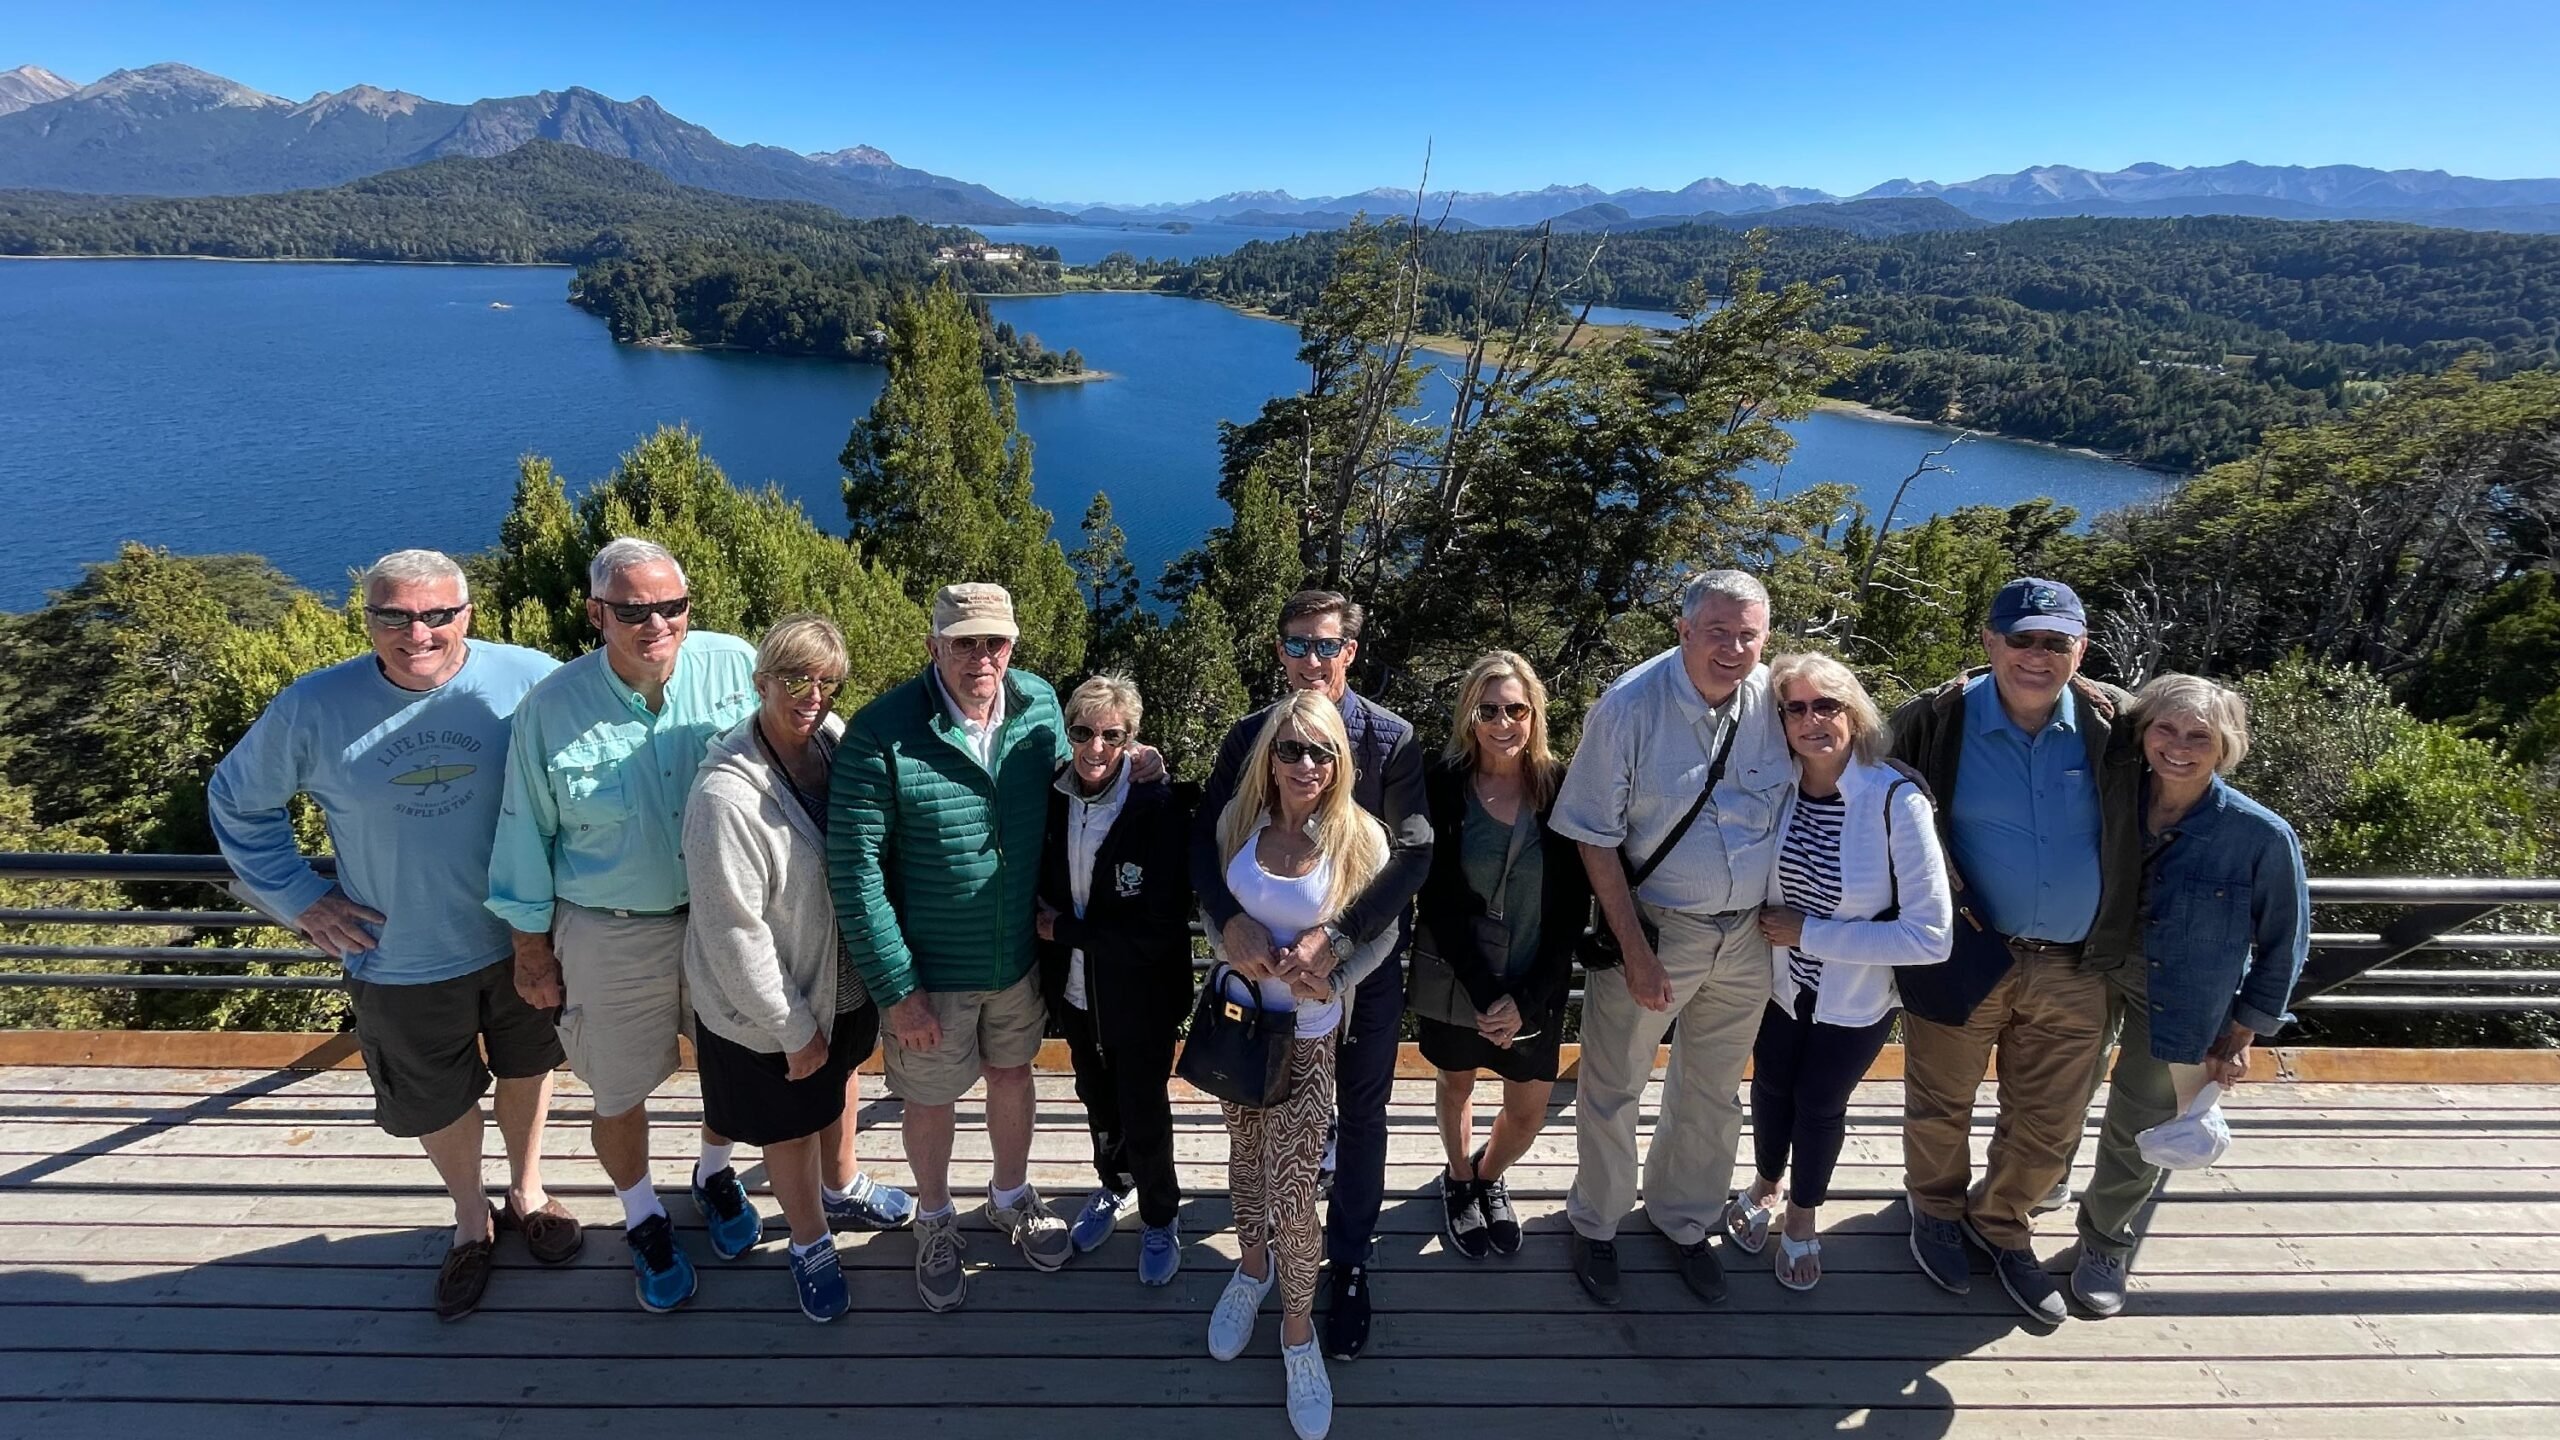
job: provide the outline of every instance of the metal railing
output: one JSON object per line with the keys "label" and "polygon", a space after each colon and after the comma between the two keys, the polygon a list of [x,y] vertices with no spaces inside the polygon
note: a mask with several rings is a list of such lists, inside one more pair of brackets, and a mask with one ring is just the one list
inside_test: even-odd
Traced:
{"label": "metal railing", "polygon": [[[2330,1011],[2560,1011],[2560,968],[2425,968],[2398,964],[2412,956],[2449,953],[2527,955],[2560,953],[2560,934],[2502,933],[2471,928],[2508,906],[2560,906],[2560,879],[2319,878],[2309,882],[2314,907],[2388,908],[2393,917],[2377,931],[2316,931],[2293,1008]],[[252,966],[328,962],[331,957],[310,948],[201,947],[182,943],[139,945],[0,943],[0,987],[161,990],[319,990],[339,987],[338,975],[247,974]],[[234,874],[219,856],[0,852],[0,879],[209,886],[226,896]],[[159,928],[176,941],[206,932],[275,923],[250,909],[99,909],[80,907],[0,907],[0,933],[35,924]],[[137,964],[139,972],[47,972],[12,968],[15,962]]]}

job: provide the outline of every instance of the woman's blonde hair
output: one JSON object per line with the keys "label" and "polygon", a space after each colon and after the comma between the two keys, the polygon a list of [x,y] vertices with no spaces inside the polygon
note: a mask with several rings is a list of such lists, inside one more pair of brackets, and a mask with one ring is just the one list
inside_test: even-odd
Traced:
{"label": "woman's blonde hair", "polygon": [[1788,684],[1799,681],[1812,685],[1817,696],[1835,699],[1844,705],[1850,724],[1851,754],[1862,763],[1880,763],[1888,753],[1888,733],[1877,706],[1854,673],[1837,659],[1819,652],[1783,655],[1770,663],[1770,695],[1782,728],[1785,723],[1784,706]]}
{"label": "woman's blonde hair", "polygon": [[1088,678],[1076,687],[1063,706],[1061,721],[1072,725],[1084,717],[1101,712],[1116,712],[1122,717],[1131,738],[1138,734],[1143,714],[1143,703],[1135,682],[1125,674],[1106,672]]}
{"label": "woman's blonde hair", "polygon": [[830,671],[841,677],[849,667],[848,653],[840,631],[831,619],[815,613],[804,612],[782,616],[768,629],[758,647],[755,665],[757,674],[784,677]]}
{"label": "woman's blonde hair", "polygon": [[2219,742],[2215,772],[2226,777],[2235,771],[2251,749],[2247,701],[2238,692],[2201,677],[2170,672],[2155,677],[2141,688],[2126,716],[2137,741],[2159,717],[2192,714],[2203,720]]}
{"label": "woman's blonde hair", "polygon": [[1389,855],[1385,830],[1354,798],[1353,756],[1339,711],[1332,699],[1317,691],[1296,691],[1275,706],[1255,738],[1239,777],[1235,793],[1218,820],[1221,862],[1230,862],[1251,840],[1266,816],[1276,821],[1279,815],[1272,775],[1274,745],[1289,730],[1333,750],[1336,756],[1311,822],[1320,857],[1330,864],[1331,881],[1324,903],[1327,918],[1339,916],[1384,867]]}
{"label": "woman's blonde hair", "polygon": [[1527,742],[1523,753],[1524,787],[1533,807],[1542,810],[1550,803],[1561,780],[1561,768],[1550,750],[1547,721],[1549,698],[1542,681],[1526,658],[1510,650],[1493,650],[1482,657],[1465,673],[1455,702],[1451,737],[1443,753],[1451,760],[1464,762],[1471,771],[1481,766],[1481,751],[1477,736],[1476,708],[1491,687],[1505,678],[1519,681],[1531,710],[1527,724]]}

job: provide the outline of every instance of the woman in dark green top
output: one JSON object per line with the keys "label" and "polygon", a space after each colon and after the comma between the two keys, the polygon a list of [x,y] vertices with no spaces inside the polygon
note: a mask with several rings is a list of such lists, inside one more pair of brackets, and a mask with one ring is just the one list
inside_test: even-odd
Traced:
{"label": "woman in dark green top", "polygon": [[[1588,912],[1589,886],[1574,841],[1550,831],[1545,822],[1564,769],[1548,749],[1545,689],[1528,663],[1514,652],[1494,651],[1475,664],[1462,682],[1448,750],[1426,772],[1426,802],[1435,842],[1431,871],[1419,895],[1410,994],[1421,1052],[1440,1072],[1435,1106],[1448,1162],[1441,1181],[1446,1235],[1452,1248],[1468,1258],[1517,1253],[1522,1236],[1501,1176],[1543,1129],[1558,1065],[1559,1042],[1575,947]],[[1479,1070],[1490,1070],[1503,1081],[1502,1108],[1483,1147],[1473,1137],[1473,1094]]]}

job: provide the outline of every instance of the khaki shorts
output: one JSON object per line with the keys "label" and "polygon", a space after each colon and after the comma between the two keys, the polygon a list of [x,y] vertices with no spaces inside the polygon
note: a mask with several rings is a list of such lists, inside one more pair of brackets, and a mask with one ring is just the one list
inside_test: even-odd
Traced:
{"label": "khaki shorts", "polygon": [[905,1101],[928,1105],[953,1104],[990,1069],[1007,1069],[1028,1065],[1036,1058],[1047,1022],[1036,967],[1011,986],[997,991],[923,992],[943,1032],[940,1045],[924,1052],[901,1046],[884,1013],[881,1029],[885,1073],[891,1091]]}
{"label": "khaki shorts", "polygon": [[686,916],[619,915],[559,901],[556,905],[552,939],[564,982],[564,1006],[558,1022],[560,1040],[571,1071],[591,1089],[596,1115],[612,1118],[636,1108],[680,1066],[677,1037],[686,1031],[690,1016],[682,973]]}

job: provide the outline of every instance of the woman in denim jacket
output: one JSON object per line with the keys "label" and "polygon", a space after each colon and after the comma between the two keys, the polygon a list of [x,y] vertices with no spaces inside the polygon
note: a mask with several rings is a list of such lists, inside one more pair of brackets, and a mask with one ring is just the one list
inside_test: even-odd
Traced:
{"label": "woman in denim jacket", "polygon": [[2111,972],[2111,1008],[2122,1029],[2093,1181],[2081,1197],[2078,1225],[2081,1246],[2069,1288],[2086,1311],[2102,1318],[2122,1311],[2127,1265],[2141,1238],[2139,1223],[2163,1172],[2141,1158],[2136,1136],[2178,1114],[2182,1098],[2171,1067],[2201,1066],[2201,1079],[2232,1086],[2246,1076],[2252,1043],[2292,1018],[2285,1010],[2308,950],[2309,918],[2305,867],[2296,835],[2285,821],[2225,782],[2249,749],[2245,700],[2231,690],[2194,676],[2170,674],[2146,684],[2119,725],[2115,743],[2139,745],[2146,769],[2143,785],[2143,959]]}

